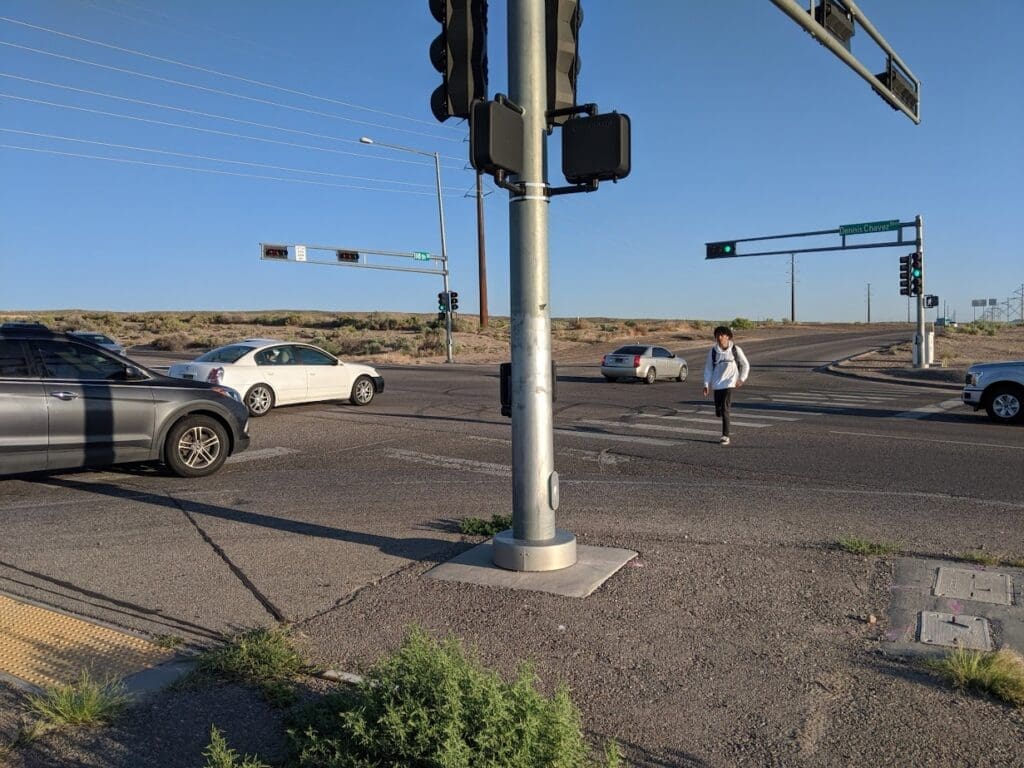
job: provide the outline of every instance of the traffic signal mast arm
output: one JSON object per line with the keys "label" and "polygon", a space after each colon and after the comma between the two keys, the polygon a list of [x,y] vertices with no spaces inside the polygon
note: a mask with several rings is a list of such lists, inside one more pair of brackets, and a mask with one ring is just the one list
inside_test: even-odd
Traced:
{"label": "traffic signal mast arm", "polygon": [[[903,238],[903,228],[916,227],[916,221],[904,222],[893,220],[884,222],[873,222],[855,225],[846,225],[833,229],[727,240],[706,242],[706,259],[808,253],[863,249],[913,245],[914,241]],[[789,248],[768,251],[742,252],[739,244],[827,235],[839,234],[841,238],[841,244],[837,246],[822,246],[806,248]],[[849,235],[876,233],[883,231],[897,231],[897,240],[877,243],[847,244],[846,239]],[[731,253],[725,253],[723,248],[730,245],[734,247]]]}

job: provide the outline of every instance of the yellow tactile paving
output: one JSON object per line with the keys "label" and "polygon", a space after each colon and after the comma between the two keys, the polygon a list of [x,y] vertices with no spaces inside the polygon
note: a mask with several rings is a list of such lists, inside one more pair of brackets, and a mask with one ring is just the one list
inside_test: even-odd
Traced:
{"label": "yellow tactile paving", "polygon": [[72,682],[77,679],[82,669],[88,668],[93,679],[122,678],[173,658],[174,652],[142,639],[59,613],[28,604],[0,595],[0,672],[41,687]]}

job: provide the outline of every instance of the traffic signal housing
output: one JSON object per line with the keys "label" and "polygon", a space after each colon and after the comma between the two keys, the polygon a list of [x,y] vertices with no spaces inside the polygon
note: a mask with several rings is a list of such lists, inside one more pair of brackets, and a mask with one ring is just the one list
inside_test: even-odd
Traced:
{"label": "traffic signal housing", "polygon": [[721,241],[723,242],[706,243],[706,259],[733,257],[736,256],[736,241]]}
{"label": "traffic signal housing", "polygon": [[[576,107],[577,78],[580,69],[579,46],[579,31],[583,18],[580,0],[545,0],[548,112]],[[548,116],[548,125],[561,125],[570,119],[571,115]]]}
{"label": "traffic signal housing", "polygon": [[911,255],[900,256],[900,295],[906,296],[910,296],[910,267]]}
{"label": "traffic signal housing", "polygon": [[438,293],[438,308],[439,314],[445,314],[449,309],[448,293],[442,291]]}
{"label": "traffic signal housing", "polygon": [[451,311],[453,312],[457,311],[459,307],[458,300],[458,293],[453,291],[449,293],[449,306]]}
{"label": "traffic signal housing", "polygon": [[283,245],[261,244],[262,259],[273,259],[288,260],[288,247]]}
{"label": "traffic signal housing", "polygon": [[919,296],[923,294],[923,255],[919,252],[914,252],[910,258],[910,295],[915,296]]}
{"label": "traffic signal housing", "polygon": [[340,262],[359,262],[359,256],[358,252],[341,250],[337,250],[336,253],[337,260]]}
{"label": "traffic signal housing", "polygon": [[432,65],[442,74],[442,83],[431,95],[431,110],[437,120],[443,122],[450,117],[470,118],[472,101],[487,97],[488,66],[487,61],[487,0],[428,0],[431,13],[441,25],[441,33],[431,42],[430,55]]}

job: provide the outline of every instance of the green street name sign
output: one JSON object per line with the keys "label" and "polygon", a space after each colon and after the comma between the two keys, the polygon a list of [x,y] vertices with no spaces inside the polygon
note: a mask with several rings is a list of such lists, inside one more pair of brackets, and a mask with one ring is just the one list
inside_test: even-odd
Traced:
{"label": "green street name sign", "polygon": [[424,252],[414,252],[414,259],[422,261],[430,261],[430,256],[429,252]]}
{"label": "green street name sign", "polygon": [[882,221],[843,225],[839,226],[839,232],[841,236],[899,230],[900,226],[898,220]]}

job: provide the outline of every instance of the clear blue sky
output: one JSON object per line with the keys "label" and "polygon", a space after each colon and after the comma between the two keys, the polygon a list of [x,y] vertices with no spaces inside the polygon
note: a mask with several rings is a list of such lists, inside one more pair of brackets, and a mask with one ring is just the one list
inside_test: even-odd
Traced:
{"label": "clear blue sky", "polygon": [[[433,312],[441,278],[393,272],[262,262],[257,249],[261,240],[398,251],[441,250],[431,159],[358,144],[360,135],[441,154],[452,282],[465,312],[477,311],[476,214],[465,124],[432,120],[428,97],[441,78],[430,65],[427,46],[439,30],[424,0],[310,0],[300,3],[230,0],[4,0],[0,27],[0,309],[218,310],[293,309]],[[971,298],[1007,298],[1023,284],[1024,64],[1019,50],[1024,3],[987,0],[860,0],[861,9],[922,82],[921,125],[892,110],[868,85],[767,0],[584,0],[579,98],[632,117],[632,175],[593,194],[557,197],[549,207],[552,316],[780,318],[790,315],[788,255],[704,262],[704,241],[835,228],[842,224],[924,216],[927,285],[961,320],[972,318]],[[805,321],[865,320],[867,287],[871,283],[873,320],[906,319],[906,299],[898,296],[898,258],[911,247],[803,255],[797,260],[797,316]],[[498,189],[485,199],[490,312],[508,314],[508,194]],[[490,92],[507,92],[505,2],[490,2]],[[872,71],[883,70],[882,54],[862,30],[852,48]],[[552,142],[551,181],[560,185],[557,134]]]}

